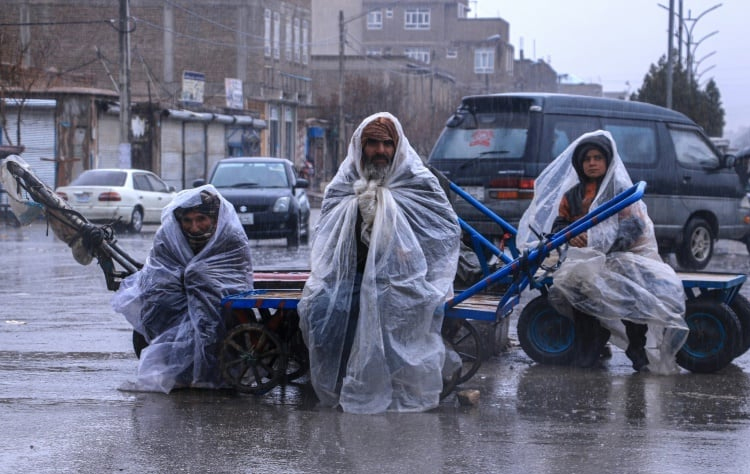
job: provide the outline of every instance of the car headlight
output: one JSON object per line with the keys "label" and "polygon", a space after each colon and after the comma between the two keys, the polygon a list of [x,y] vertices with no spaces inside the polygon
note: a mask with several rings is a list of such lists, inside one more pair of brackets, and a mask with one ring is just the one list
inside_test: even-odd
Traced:
{"label": "car headlight", "polygon": [[273,212],[281,213],[285,213],[289,211],[290,205],[290,196],[285,196],[277,199],[275,203],[273,208]]}

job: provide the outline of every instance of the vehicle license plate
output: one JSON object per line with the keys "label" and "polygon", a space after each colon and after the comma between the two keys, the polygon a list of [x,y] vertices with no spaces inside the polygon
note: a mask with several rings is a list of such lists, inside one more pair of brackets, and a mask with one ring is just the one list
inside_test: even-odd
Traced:
{"label": "vehicle license plate", "polygon": [[90,199],[90,194],[86,193],[81,193],[83,194],[76,194],[76,202],[81,203],[88,203]]}
{"label": "vehicle license plate", "polygon": [[485,188],[481,186],[467,186],[462,188],[463,190],[482,203],[484,200],[484,194]]}
{"label": "vehicle license plate", "polygon": [[241,224],[246,225],[252,225],[254,224],[254,220],[253,213],[238,213],[238,214]]}

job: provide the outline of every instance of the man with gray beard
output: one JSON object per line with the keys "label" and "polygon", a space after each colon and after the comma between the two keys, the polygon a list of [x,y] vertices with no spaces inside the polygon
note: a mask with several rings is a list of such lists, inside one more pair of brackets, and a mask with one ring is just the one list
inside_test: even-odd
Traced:
{"label": "man with gray beard", "polygon": [[426,167],[408,142],[397,119],[385,112],[370,116],[362,122],[352,137],[346,158],[326,190],[319,219],[311,245],[311,273],[298,306],[301,328],[309,351],[311,382],[322,404],[354,413],[377,413],[387,411],[422,411],[437,407],[445,378],[449,378],[461,364],[456,353],[446,349],[441,336],[444,302],[451,295],[458,259],[460,228],[455,214],[438,180]]}

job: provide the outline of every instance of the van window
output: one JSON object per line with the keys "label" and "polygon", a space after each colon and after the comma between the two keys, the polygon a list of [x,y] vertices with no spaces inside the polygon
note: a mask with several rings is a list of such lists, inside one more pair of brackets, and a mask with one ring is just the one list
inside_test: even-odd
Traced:
{"label": "van window", "polygon": [[513,114],[497,113],[495,114],[477,114],[476,118],[468,116],[455,127],[447,127],[442,134],[435,146],[432,155],[452,159],[492,158],[507,159],[521,159],[526,148],[528,124],[528,114]]}
{"label": "van window", "polygon": [[704,168],[715,169],[720,166],[720,162],[719,158],[713,151],[700,134],[692,130],[676,129],[670,129],[669,131],[673,142],[678,162],[683,166],[690,168]]}
{"label": "van window", "polygon": [[603,128],[611,133],[621,158],[626,167],[634,166],[649,167],[656,164],[657,159],[656,146],[656,130],[653,124],[649,124],[641,122],[605,120]]}
{"label": "van window", "polygon": [[552,131],[552,143],[542,144],[542,151],[540,154],[540,162],[544,163],[548,163],[558,156],[574,141],[584,133],[594,131],[600,128],[596,118],[583,116],[577,117],[562,117],[549,114],[545,116],[545,128]]}

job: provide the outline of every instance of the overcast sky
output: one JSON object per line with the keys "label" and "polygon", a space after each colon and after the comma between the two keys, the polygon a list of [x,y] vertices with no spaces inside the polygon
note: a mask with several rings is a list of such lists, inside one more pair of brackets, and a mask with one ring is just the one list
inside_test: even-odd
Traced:
{"label": "overcast sky", "polygon": [[[510,43],[514,46],[517,58],[522,47],[527,59],[544,59],[560,74],[574,75],[585,81],[601,83],[606,91],[625,90],[629,81],[632,93],[640,87],[651,64],[655,63],[667,52],[668,11],[658,5],[670,6],[668,0],[477,0],[475,5],[470,1],[470,7],[476,5],[476,14],[481,17],[501,17],[510,24]],[[700,41],[695,51],[695,59],[700,61],[698,71],[702,86],[712,77],[717,83],[726,115],[725,135],[731,135],[743,129],[750,129],[750,46],[750,0],[682,0],[684,18],[695,18],[717,4],[722,6],[705,14],[697,21],[685,21],[688,26],[694,25],[692,32],[693,42]],[[674,0],[675,12],[679,7],[680,0]]]}

